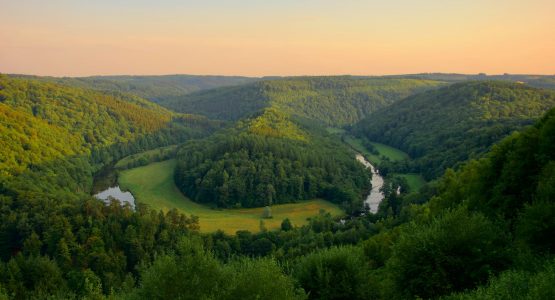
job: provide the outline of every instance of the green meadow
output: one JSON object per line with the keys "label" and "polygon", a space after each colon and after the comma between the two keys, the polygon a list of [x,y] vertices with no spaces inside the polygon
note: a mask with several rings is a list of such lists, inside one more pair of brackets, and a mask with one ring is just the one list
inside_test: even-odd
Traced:
{"label": "green meadow", "polygon": [[362,140],[348,135],[344,137],[344,141],[357,151],[365,155],[369,161],[375,164],[381,163],[384,157],[388,158],[391,161],[400,161],[409,158],[408,154],[396,148],[383,144],[374,142],[370,142],[379,153],[378,155],[371,153],[364,145]]}
{"label": "green meadow", "polygon": [[394,175],[402,177],[406,179],[409,186],[411,192],[416,191],[418,191],[422,186],[426,184],[426,182],[422,175],[415,173],[408,173],[404,174],[396,173]]}
{"label": "green meadow", "polygon": [[277,205],[272,206],[272,219],[262,219],[263,208],[224,209],[220,210],[211,208],[193,201],[183,195],[176,186],[173,179],[173,174],[176,163],[174,159],[155,163],[140,167],[121,171],[119,177],[119,183],[122,189],[131,191],[137,202],[149,205],[153,209],[166,211],[175,208],[188,215],[194,215],[199,217],[200,228],[201,232],[213,232],[220,229],[232,235],[239,230],[247,230],[257,233],[260,229],[260,221],[263,220],[265,227],[270,230],[279,228],[283,219],[289,218],[296,227],[307,223],[307,219],[318,214],[322,209],[336,216],[344,215],[343,211],[336,205],[324,200],[310,200],[297,203]]}

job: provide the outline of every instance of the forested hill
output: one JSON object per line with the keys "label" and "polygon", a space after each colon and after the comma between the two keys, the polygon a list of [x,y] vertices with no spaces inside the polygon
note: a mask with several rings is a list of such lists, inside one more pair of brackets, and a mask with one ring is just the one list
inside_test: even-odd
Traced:
{"label": "forested hill", "polygon": [[2,138],[0,142],[0,172],[4,175],[21,173],[29,167],[79,154],[88,155],[92,154],[94,149],[104,148],[117,144],[126,144],[153,133],[177,127],[176,123],[203,122],[203,117],[177,115],[151,102],[134,96],[117,93],[104,93],[92,90],[64,86],[57,84],[24,79],[18,79],[0,75],[0,131]]}
{"label": "forested hill", "polygon": [[473,74],[439,73],[423,73],[419,74],[395,75],[388,77],[395,78],[410,78],[415,79],[436,80],[448,82],[477,81],[508,81],[525,84],[533,87],[551,89],[555,89],[555,75],[537,75],[515,74],[492,75],[480,74],[471,75]]}
{"label": "forested hill", "polygon": [[413,159],[409,168],[421,172],[429,179],[439,176],[447,168],[483,153],[494,143],[507,135],[514,130],[530,124],[546,111],[555,105],[555,92],[539,89],[516,83],[486,81],[457,83],[440,89],[411,96],[371,115],[356,126],[354,130],[358,135],[399,148],[407,152]]}
{"label": "forested hill", "polygon": [[360,120],[372,112],[410,95],[440,86],[441,82],[437,81],[410,79],[389,79],[378,77],[356,77],[345,76],[341,77],[294,77],[262,81],[245,85],[201,91],[184,96],[164,99],[160,104],[176,111],[200,114],[216,119],[236,120],[245,117],[250,116],[266,107],[273,107],[289,114],[319,121],[324,124],[332,126],[340,126],[354,123]]}
{"label": "forested hill", "polygon": [[410,203],[415,199],[411,194],[396,200],[404,206],[401,217],[411,215],[411,221],[394,230],[373,237],[364,244],[375,265],[382,266],[375,269],[372,273],[383,282],[382,299],[433,299],[456,292],[460,292],[444,299],[553,299],[555,295],[553,284],[555,277],[555,242],[553,235],[555,228],[555,127],[555,109],[551,109],[535,124],[511,135],[495,145],[483,158],[469,162],[457,172],[449,171],[439,180],[433,192],[424,193],[429,202],[421,206]]}
{"label": "forested hill", "polygon": [[302,127],[290,120],[286,114],[270,107],[263,113],[256,117],[238,122],[236,126],[202,140],[185,143],[179,150],[177,156],[178,163],[175,174],[176,183],[182,192],[194,200],[220,207],[259,207],[317,198],[322,198],[341,205],[349,213],[359,212],[363,207],[362,199],[369,187],[369,175],[362,165],[355,160],[353,152],[337,139],[331,139],[315,133],[313,128]]}
{"label": "forested hill", "polygon": [[180,96],[201,90],[241,84],[259,80],[258,78],[235,76],[213,76],[191,75],[171,75],[149,76],[102,76],[80,77],[52,77],[17,75],[11,75],[9,76],[20,78],[27,78],[61,84],[76,87],[87,88],[104,91],[116,91],[128,93],[156,102],[166,98]]}

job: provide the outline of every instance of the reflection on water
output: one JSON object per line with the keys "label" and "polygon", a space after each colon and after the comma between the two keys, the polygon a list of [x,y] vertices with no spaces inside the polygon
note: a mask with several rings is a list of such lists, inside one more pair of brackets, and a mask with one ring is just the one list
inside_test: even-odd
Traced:
{"label": "reflection on water", "polygon": [[133,196],[130,192],[123,192],[118,185],[113,187],[110,187],[101,192],[94,195],[95,197],[104,201],[108,204],[110,202],[110,198],[114,198],[114,199],[119,201],[122,205],[126,203],[129,203],[134,209],[135,205],[135,200]]}

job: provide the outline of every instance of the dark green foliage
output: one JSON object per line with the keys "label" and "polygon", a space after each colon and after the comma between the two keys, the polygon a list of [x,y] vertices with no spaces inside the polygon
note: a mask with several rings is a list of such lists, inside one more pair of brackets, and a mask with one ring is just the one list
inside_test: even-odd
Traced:
{"label": "dark green foliage", "polygon": [[399,239],[392,248],[391,258],[387,263],[387,267],[391,273],[395,292],[403,298],[412,298],[417,296],[425,298],[436,297],[454,291],[461,291],[475,286],[486,281],[489,275],[504,268],[508,263],[508,255],[504,249],[508,242],[499,229],[482,215],[468,212],[463,208],[449,211],[429,224],[411,224],[400,234]]}
{"label": "dark green foliage", "polygon": [[[336,220],[323,211],[302,227],[293,227],[288,218],[282,221],[282,230],[273,231],[200,234],[197,219],[171,210],[165,213],[152,211],[139,204],[135,210],[115,202],[107,205],[88,196],[94,174],[123,157],[157,147],[177,144],[206,135],[222,125],[194,115],[177,115],[138,98],[114,93],[109,94],[39,82],[0,77],[5,87],[0,93],[1,130],[10,139],[2,139],[0,196],[0,299],[101,299],[105,297],[131,299],[411,299],[415,297],[433,298],[457,292],[452,299],[553,299],[553,255],[555,163],[555,109],[533,126],[514,134],[497,145],[482,160],[472,161],[456,172],[450,170],[438,181],[427,185],[417,193],[405,194],[407,182],[393,173],[398,169],[415,167],[392,163],[384,190],[387,196],[378,213]],[[363,115],[354,111],[372,111],[375,103],[386,105],[409,90],[427,89],[435,84],[395,81],[402,89],[374,98],[374,92],[388,90],[389,80],[361,78],[303,78],[280,80],[277,84],[261,83],[264,111],[248,102],[231,113],[236,117],[256,111],[255,118],[239,122],[236,127],[202,140],[191,141],[179,149],[180,167],[175,177],[183,190],[198,194],[197,199],[227,207],[268,205],[319,196],[343,205],[350,213],[360,211],[362,195],[368,188],[368,174],[345,146],[323,131],[312,118],[322,117],[326,124],[349,124]],[[472,119],[469,132],[501,123],[500,136],[490,134],[499,128],[489,130],[473,145],[464,133],[443,146],[476,145],[483,152],[509,128],[529,122],[544,109],[542,101],[552,99],[550,93],[503,83],[469,83],[451,87],[473,96],[470,109],[491,114],[488,122]],[[326,116],[338,102],[346,109]],[[148,153],[145,162],[165,155]],[[363,98],[367,106],[353,105]],[[464,116],[466,104],[456,111]],[[456,113],[446,112],[456,122]],[[448,129],[459,135],[459,127]],[[451,153],[440,159],[449,161]]]}
{"label": "dark green foliage", "polygon": [[[357,133],[372,140],[394,146],[408,153],[412,159],[408,168],[423,173],[428,180],[442,175],[445,169],[481,155],[487,151],[491,145],[505,137],[515,130],[530,124],[555,105],[555,92],[535,89],[520,84],[501,82],[467,82],[453,85],[413,96],[396,103],[370,116],[355,127]],[[398,167],[405,168],[401,163]]]}
{"label": "dark green foliage", "polygon": [[387,76],[394,78],[409,78],[414,79],[435,80],[449,82],[474,81],[480,80],[483,81],[509,81],[526,84],[533,87],[551,89],[555,89],[555,76],[551,75],[535,75],[513,74],[494,75],[478,74],[457,74],[435,73],[420,73],[422,74],[402,75]]}
{"label": "dark green foliage", "polygon": [[177,111],[202,114],[212,118],[230,120],[235,120],[252,115],[267,107],[273,107],[289,114],[315,120],[327,125],[340,126],[355,123],[374,111],[412,94],[439,86],[440,82],[423,80],[356,77],[342,76],[344,77],[294,77],[258,82],[241,86],[223,88],[198,92],[188,95],[162,101],[161,105]]}
{"label": "dark green foliage", "polygon": [[[456,205],[464,201],[468,203],[469,208],[480,211],[489,216],[500,216],[508,220],[514,220],[526,204],[532,205],[537,202],[547,202],[552,203],[554,190],[553,185],[554,180],[555,138],[555,109],[552,109],[534,126],[512,135],[494,147],[490,153],[483,159],[469,163],[456,174],[448,172],[441,182],[440,195],[432,201],[432,205],[438,210]],[[529,208],[523,217],[534,213],[535,209]],[[551,211],[547,209],[545,213]]]}
{"label": "dark green foliage", "polygon": [[263,136],[232,130],[228,130],[204,140],[187,143],[180,148],[177,156],[178,162],[175,175],[177,186],[187,195],[197,202],[212,203],[220,207],[258,207],[320,197],[342,205],[350,211],[354,211],[362,207],[362,194],[368,190],[369,178],[368,173],[354,158],[353,154],[338,142],[325,139],[312,139],[308,142]]}
{"label": "dark green foliage", "polygon": [[141,272],[141,280],[140,287],[127,297],[131,299],[277,299],[304,299],[304,293],[294,287],[292,279],[284,275],[282,270],[274,261],[266,259],[260,260],[243,259],[231,262],[226,265],[221,264],[214,256],[204,250],[201,245],[193,240],[182,240],[176,254],[167,255],[157,258],[152,265]]}
{"label": "dark green foliage", "polygon": [[182,240],[178,248],[176,255],[167,255],[157,258],[150,267],[141,272],[141,277],[140,286],[134,293],[133,299],[214,299],[218,295],[223,294],[225,283],[221,267],[217,260],[203,249],[199,244],[188,240]]}
{"label": "dark green foliage", "polygon": [[366,264],[364,257],[360,248],[350,247],[340,247],[338,248],[332,248],[309,254],[295,262],[295,266],[293,270],[293,275],[308,294],[310,299],[369,299],[373,292],[375,297],[377,291],[372,291],[369,281]]}
{"label": "dark green foliage", "polygon": [[526,205],[521,214],[519,215],[517,223],[516,234],[517,238],[523,241],[538,251],[541,252],[555,253],[555,238],[551,238],[555,233],[555,203],[552,199],[551,201],[539,201]]}
{"label": "dark green foliage", "polygon": [[290,220],[288,219],[290,218],[287,218],[283,220],[281,224],[281,230],[286,231],[292,230],[293,226]]}
{"label": "dark green foliage", "polygon": [[547,260],[542,268],[536,272],[524,271],[508,271],[503,273],[498,277],[491,280],[488,285],[480,287],[473,291],[453,295],[441,299],[454,300],[472,300],[476,299],[483,300],[512,299],[532,300],[543,299],[555,299],[555,287],[553,284],[555,281],[555,262]]}

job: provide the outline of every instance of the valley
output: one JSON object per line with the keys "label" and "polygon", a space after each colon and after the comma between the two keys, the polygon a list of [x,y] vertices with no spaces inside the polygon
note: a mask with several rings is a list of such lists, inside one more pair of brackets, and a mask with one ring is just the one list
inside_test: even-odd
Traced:
{"label": "valley", "polygon": [[555,299],[555,0],[503,1],[320,1],[221,1],[83,1],[0,1],[0,300],[551,300]]}
{"label": "valley", "polygon": [[[496,280],[524,283],[532,276],[550,276],[551,235],[553,227],[553,139],[554,92],[504,81],[471,81],[377,77],[210,78],[183,76],[64,79],[0,75],[0,130],[3,134],[0,164],[0,273],[0,297],[5,289],[20,299],[55,293],[68,297],[132,299],[157,298],[153,291],[172,299],[174,287],[179,295],[184,285],[167,285],[178,277],[185,286],[191,282],[187,276],[171,272],[193,273],[204,279],[215,277],[227,295],[250,295],[252,290],[236,292],[245,283],[259,288],[271,286],[278,299],[319,299],[327,294],[355,299],[401,299],[467,296],[495,288]],[[212,285],[195,292],[198,298],[219,293]],[[517,261],[535,261],[524,271]],[[109,195],[124,201],[110,201]],[[38,269],[45,276],[34,277]]]}

